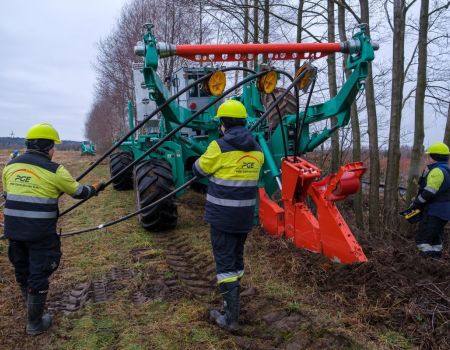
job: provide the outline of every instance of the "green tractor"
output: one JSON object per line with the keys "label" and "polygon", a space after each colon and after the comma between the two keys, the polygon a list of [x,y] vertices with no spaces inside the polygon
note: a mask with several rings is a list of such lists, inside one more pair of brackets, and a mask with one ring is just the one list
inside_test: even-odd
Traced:
{"label": "green tractor", "polygon": [[[151,24],[145,24],[143,42],[138,42],[134,52],[144,60],[133,65],[133,73],[135,101],[128,104],[130,130],[159,107],[161,111],[142,127],[139,132],[120,145],[120,151],[110,155],[110,167],[114,189],[119,190],[134,189],[138,209],[143,208],[183,185],[193,177],[192,166],[211,141],[219,138],[219,122],[214,118],[218,105],[226,98],[238,99],[245,105],[248,115],[247,122],[266,157],[259,184],[259,204],[255,214],[255,223],[259,221],[268,233],[275,236],[287,236],[296,246],[321,253],[337,261],[346,262],[367,261],[365,256],[333,202],[345,198],[359,189],[359,180],[364,171],[362,164],[354,163],[343,167],[338,173],[321,180],[321,171],[299,156],[312,151],[328,139],[335,130],[349,124],[351,106],[364,86],[369,64],[373,59],[377,45],[373,44],[362,25],[351,41],[343,43],[246,44],[212,45],[175,45],[157,42]],[[336,51],[348,55],[347,66],[351,74],[341,88],[336,97],[322,103],[309,106],[317,69],[310,63]],[[139,221],[144,228],[150,231],[162,231],[174,228],[177,223],[177,207],[175,196],[165,200],[140,214]],[[236,61],[252,61],[261,56],[267,61],[302,59],[306,62],[294,77],[267,64],[261,65],[254,71],[240,67],[224,67],[221,62]],[[175,55],[197,62],[193,66],[181,68],[170,77],[162,80],[157,73],[159,59]],[[227,72],[235,73],[235,69],[245,71],[243,80],[224,92],[225,86],[231,77],[227,78]],[[332,118],[336,120],[334,126],[318,132],[310,132],[312,124]],[[282,74],[293,82],[287,89],[276,87],[278,79]],[[298,100],[300,90],[308,92],[308,104],[300,110]],[[315,208],[310,210],[306,204],[308,196],[315,202]],[[196,179],[197,186],[207,185],[208,178]],[[136,159],[143,159],[132,168],[122,171]],[[281,191],[282,204],[271,199]],[[216,68],[211,62],[219,62]],[[184,190],[176,194],[181,197]]]}
{"label": "green tractor", "polygon": [[94,156],[96,155],[96,151],[95,146],[92,142],[88,141],[83,141],[81,144],[81,154],[82,156],[87,155]]}

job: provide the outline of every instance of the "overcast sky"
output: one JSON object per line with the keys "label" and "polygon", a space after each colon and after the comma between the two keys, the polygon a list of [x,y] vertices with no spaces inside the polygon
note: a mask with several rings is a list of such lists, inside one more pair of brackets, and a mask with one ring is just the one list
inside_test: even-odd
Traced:
{"label": "overcast sky", "polygon": [[13,131],[16,136],[23,137],[29,127],[40,122],[50,122],[56,127],[63,139],[80,140],[84,138],[84,121],[92,101],[95,73],[92,67],[96,56],[96,44],[100,38],[105,37],[112,29],[125,0],[38,0],[14,1],[0,0],[0,136],[8,136]]}

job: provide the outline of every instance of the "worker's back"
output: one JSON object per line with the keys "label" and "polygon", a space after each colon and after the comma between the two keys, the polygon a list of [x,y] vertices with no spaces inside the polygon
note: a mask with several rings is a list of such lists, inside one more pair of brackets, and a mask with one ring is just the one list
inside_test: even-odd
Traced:
{"label": "worker's back", "polygon": [[3,183],[6,200],[4,212],[5,218],[5,236],[12,239],[23,240],[37,240],[56,232],[56,225],[58,214],[58,198],[62,191],[71,194],[77,191],[78,185],[63,166],[53,162],[44,154],[37,152],[28,152],[11,160],[3,170]]}
{"label": "worker's back", "polygon": [[249,131],[243,126],[236,126],[226,131],[224,136],[218,140],[211,142],[205,155],[198,159],[198,165],[203,172],[210,175],[205,213],[205,220],[212,225],[219,227],[228,232],[247,232],[252,228],[254,209],[256,203],[257,187],[260,171],[264,161],[263,153]]}

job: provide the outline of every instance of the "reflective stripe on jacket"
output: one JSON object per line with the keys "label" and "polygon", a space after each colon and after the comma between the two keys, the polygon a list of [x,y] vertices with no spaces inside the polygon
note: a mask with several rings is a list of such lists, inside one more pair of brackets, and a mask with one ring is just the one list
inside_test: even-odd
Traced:
{"label": "reflective stripe on jacket", "polygon": [[218,140],[211,142],[207,150],[195,163],[193,169],[195,174],[201,176],[209,176],[208,192],[206,197],[205,218],[207,222],[223,231],[233,233],[246,233],[252,228],[257,192],[257,186],[261,169],[264,162],[264,156],[250,132],[244,126],[236,126],[226,131],[225,136]]}
{"label": "reflective stripe on jacket", "polygon": [[6,237],[11,239],[32,241],[41,239],[48,235],[55,234],[58,214],[58,199],[61,193],[64,192],[76,198],[88,197],[92,195],[94,190],[89,186],[80,185],[63,166],[53,162],[44,154],[33,152],[28,152],[10,161],[4,169],[2,178],[4,194],[6,198],[4,211],[5,221],[4,233]]}

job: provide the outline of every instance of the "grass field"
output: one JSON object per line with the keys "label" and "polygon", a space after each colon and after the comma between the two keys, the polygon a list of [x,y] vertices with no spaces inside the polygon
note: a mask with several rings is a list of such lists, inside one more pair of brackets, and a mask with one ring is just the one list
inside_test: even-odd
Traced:
{"label": "grass field", "polygon": [[[428,324],[428,319],[401,322],[390,313],[397,312],[400,319],[419,315],[412,312],[408,316],[406,308],[415,306],[407,298],[399,299],[395,293],[381,287],[374,296],[375,284],[386,272],[375,265],[348,267],[335,266],[317,255],[298,251],[285,241],[271,239],[255,226],[246,245],[246,274],[243,280],[242,313],[242,330],[232,336],[209,323],[207,318],[208,308],[219,305],[221,299],[214,284],[214,265],[210,249],[209,228],[202,220],[204,195],[191,191],[178,200],[178,227],[170,233],[150,233],[142,229],[135,218],[107,229],[63,239],[63,257],[59,268],[52,278],[48,304],[55,316],[55,326],[46,334],[33,338],[24,336],[25,312],[7,255],[7,241],[0,241],[0,349],[307,349],[414,349],[423,343],[417,330],[420,325]],[[59,224],[63,232],[89,227],[129,213],[136,208],[133,191],[119,192],[109,188],[98,196],[60,220]],[[63,164],[75,175],[87,167],[92,158],[80,156],[78,152],[59,152],[55,160]],[[106,161],[81,182],[92,183],[110,177]],[[382,260],[384,256],[377,249],[368,249],[369,258]],[[66,208],[75,201],[64,195],[60,202],[60,208]],[[448,332],[448,324],[440,325],[436,317],[435,329]],[[371,278],[363,279],[355,278],[370,274]],[[432,335],[429,344],[434,344]]]}

